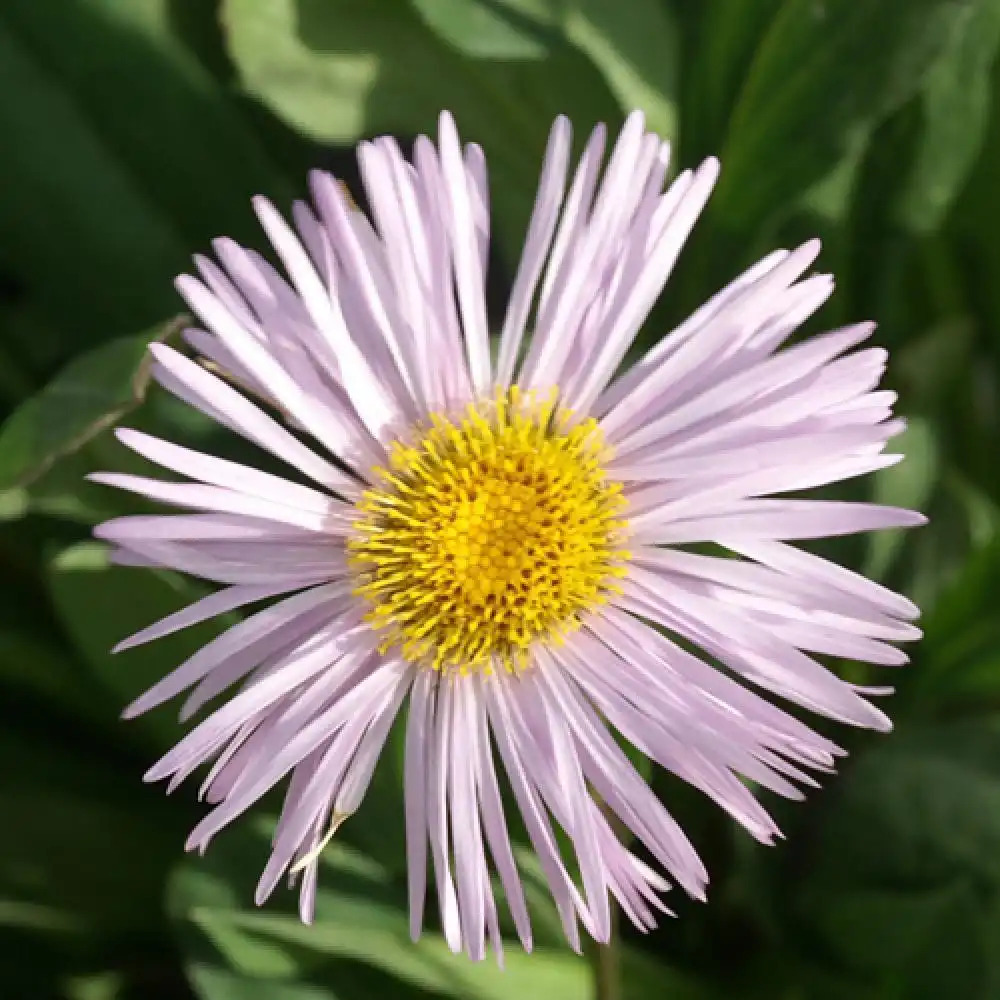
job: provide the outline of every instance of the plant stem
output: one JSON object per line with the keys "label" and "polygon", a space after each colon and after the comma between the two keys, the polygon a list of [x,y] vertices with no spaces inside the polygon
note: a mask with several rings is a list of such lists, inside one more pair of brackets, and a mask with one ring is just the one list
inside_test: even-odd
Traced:
{"label": "plant stem", "polygon": [[607,944],[595,944],[590,952],[594,978],[594,1000],[622,1000],[620,957],[618,946],[618,908],[612,901],[611,908],[611,933]]}

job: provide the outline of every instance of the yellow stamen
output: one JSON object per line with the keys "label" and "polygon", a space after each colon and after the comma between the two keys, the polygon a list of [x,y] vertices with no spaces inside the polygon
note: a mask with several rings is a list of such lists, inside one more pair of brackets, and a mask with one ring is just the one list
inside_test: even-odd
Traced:
{"label": "yellow stamen", "polygon": [[580,614],[600,604],[615,588],[629,554],[621,547],[626,526],[621,485],[608,480],[602,468],[608,454],[594,419],[573,423],[571,412],[558,408],[555,395],[541,399],[514,389],[451,416],[437,413],[410,441],[393,445],[387,469],[375,470],[376,485],[365,493],[349,552],[358,580],[357,592],[372,604],[369,620],[383,635],[383,647],[396,646],[406,658],[442,670],[524,669],[528,647],[541,640],[556,644],[579,623]]}

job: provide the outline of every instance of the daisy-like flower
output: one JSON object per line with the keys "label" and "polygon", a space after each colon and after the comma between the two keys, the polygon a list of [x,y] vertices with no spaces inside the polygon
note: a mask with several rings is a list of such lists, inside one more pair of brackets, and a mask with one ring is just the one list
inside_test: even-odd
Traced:
{"label": "daisy-like flower", "polygon": [[[114,519],[97,529],[121,564],[172,568],[222,585],[218,591],[120,643],[134,647],[228,611],[263,604],[164,678],[125,711],[133,717],[189,689],[182,718],[239,686],[147,773],[175,785],[209,763],[201,794],[213,806],[187,842],[198,850],[287,777],[284,805],[256,897],[262,902],[285,874],[301,878],[301,917],[313,916],[319,854],[333,832],[359,808],[395,717],[406,707],[404,805],[412,934],[422,926],[429,853],[445,940],[474,959],[501,948],[494,883],[501,887],[523,946],[531,947],[531,930],[500,791],[509,785],[572,946],[580,949],[579,923],[599,942],[609,939],[611,896],[640,929],[652,926],[669,878],[700,899],[709,877],[689,840],[634,767],[612,732],[710,797],[763,843],[779,834],[749,784],[795,799],[842,751],[761,695],[761,691],[852,725],[887,731],[891,722],[858,688],[825,669],[817,654],[895,666],[907,659],[892,643],[918,637],[911,602],[792,543],[922,522],[920,515],[899,508],[783,496],[871,472],[899,459],[883,450],[903,424],[890,416],[894,394],[877,389],[887,354],[861,345],[873,326],[850,326],[786,347],[789,337],[832,293],[829,275],[804,276],[819,252],[816,242],[770,255],[727,286],[623,373],[622,360],[662,288],[718,176],[715,159],[665,185],[669,147],[631,115],[603,167],[605,128],[595,128],[570,178],[571,125],[554,122],[522,255],[498,339],[491,339],[483,292],[490,224],[485,156],[477,145],[461,145],[452,117],[442,114],[437,144],[421,136],[408,163],[390,137],[362,143],[358,153],[371,215],[356,210],[329,174],[312,175],[313,204],[294,205],[294,229],[262,198],[254,206],[285,272],[226,238],[177,287],[203,325],[186,336],[207,367],[162,344],[151,345],[154,375],[166,389],[285,463],[288,479],[126,429],[124,443],[183,482],[105,473],[95,479],[188,511]],[[623,828],[645,849],[646,862],[620,840]]]}

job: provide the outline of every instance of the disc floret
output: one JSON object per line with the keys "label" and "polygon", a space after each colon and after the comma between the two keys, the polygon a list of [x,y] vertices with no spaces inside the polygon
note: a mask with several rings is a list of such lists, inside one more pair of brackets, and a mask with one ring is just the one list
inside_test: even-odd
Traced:
{"label": "disc floret", "polygon": [[397,645],[406,658],[442,670],[524,669],[530,648],[537,641],[561,642],[584,612],[602,603],[616,588],[629,553],[622,547],[625,529],[622,485],[607,478],[603,467],[609,456],[595,419],[579,420],[558,405],[555,393],[543,400],[514,388],[453,415],[436,414],[408,440],[392,445],[387,468],[375,470],[374,483],[361,500],[355,535],[349,543],[351,562],[358,577],[357,592],[371,603],[369,618],[382,635],[384,648]]}

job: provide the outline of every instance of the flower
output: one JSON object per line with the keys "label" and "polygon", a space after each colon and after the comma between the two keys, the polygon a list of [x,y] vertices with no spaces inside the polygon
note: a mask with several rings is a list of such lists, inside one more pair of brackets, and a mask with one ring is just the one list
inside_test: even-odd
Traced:
{"label": "flower", "polygon": [[[772,254],[732,282],[624,372],[618,371],[712,189],[719,165],[711,159],[665,186],[669,147],[630,115],[601,174],[605,128],[594,129],[567,188],[572,130],[560,117],[551,132],[529,228],[498,341],[491,341],[483,289],[490,229],[485,158],[477,145],[462,146],[451,116],[441,115],[438,142],[418,137],[410,164],[390,137],[359,146],[371,222],[325,172],[311,175],[314,205],[294,205],[294,231],[265,199],[254,206],[288,279],[257,253],[222,238],[177,287],[205,328],[187,332],[188,344],[225,378],[163,344],[151,344],[154,375],[166,389],[282,461],[289,479],[126,429],[122,442],[185,482],[103,473],[93,478],[190,512],[113,519],[96,530],[125,565],[169,567],[222,585],[221,589],[119,644],[131,648],[223,613],[269,601],[179,666],[125,710],[131,718],[189,689],[183,720],[233,685],[241,686],[147,773],[174,786],[210,762],[201,792],[213,807],[192,832],[187,847],[200,848],[288,776],[287,794],[256,897],[261,903],[285,874],[301,875],[300,915],[312,919],[320,853],[333,832],[359,808],[394,720],[406,700],[404,799],[412,934],[421,928],[429,848],[445,939],[475,959],[500,946],[493,871],[525,948],[532,933],[502,805],[500,763],[573,948],[580,948],[578,922],[598,941],[610,936],[610,896],[641,929],[652,926],[668,880],[623,843],[616,829],[627,828],[655,863],[690,895],[703,899],[708,876],[689,840],[637,771],[611,731],[710,797],[764,843],[779,832],[745,781],[794,799],[843,751],[759,694],[761,690],[845,723],[887,731],[890,720],[863,696],[888,690],[857,687],[825,669],[816,653],[891,666],[907,662],[893,642],[918,638],[911,602],[791,542],[922,523],[921,515],[891,507],[780,496],[869,473],[900,458],[882,451],[903,424],[890,416],[895,394],[877,389],[887,353],[860,346],[874,327],[853,325],[785,347],[788,338],[832,293],[829,276],[803,277],[818,254],[818,243]],[[575,857],[563,857],[554,829],[564,831]]]}

